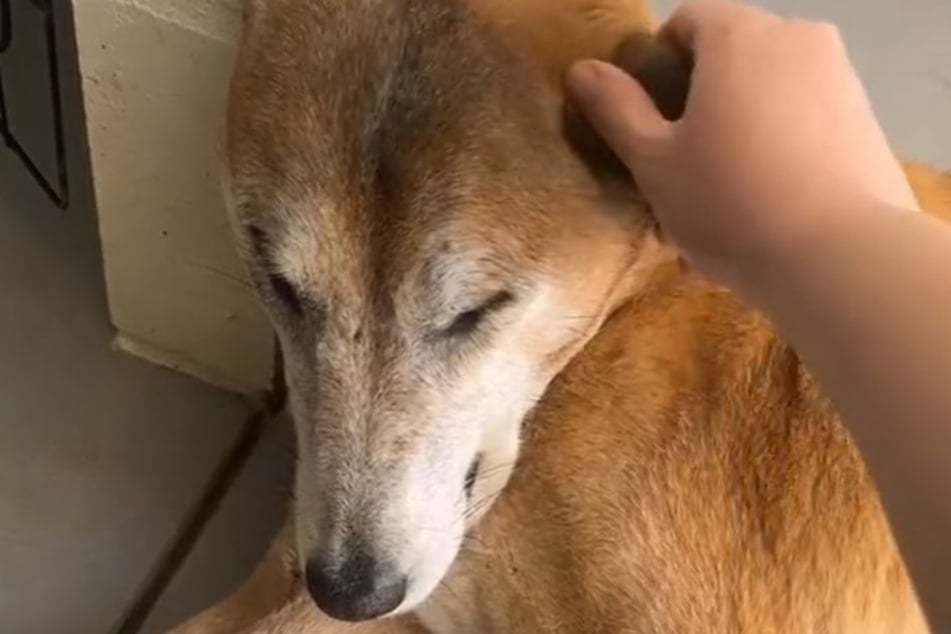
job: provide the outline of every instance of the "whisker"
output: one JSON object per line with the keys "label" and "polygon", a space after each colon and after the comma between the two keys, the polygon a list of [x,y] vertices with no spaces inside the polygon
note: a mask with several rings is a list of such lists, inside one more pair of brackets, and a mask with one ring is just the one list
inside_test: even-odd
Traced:
{"label": "whisker", "polygon": [[517,463],[517,461],[510,461],[502,464],[494,465],[488,468],[481,470],[478,472],[475,480],[476,484],[506,470],[513,469]]}
{"label": "whisker", "polygon": [[474,543],[486,551],[490,550],[489,544],[481,536],[474,532],[468,532],[465,537],[459,550],[473,551],[474,552],[471,546]]}
{"label": "whisker", "polygon": [[500,487],[476,500],[468,505],[460,519],[463,521],[467,521],[494,502],[504,489],[504,487]]}
{"label": "whisker", "polygon": [[576,315],[566,314],[559,315],[559,319],[576,320],[586,320],[590,321],[595,319],[599,316],[595,313],[590,314]]}
{"label": "whisker", "polygon": [[444,588],[449,595],[450,595],[451,599],[455,601],[458,606],[462,603],[460,594],[456,590],[449,582],[449,577],[445,576],[438,583],[437,587]]}

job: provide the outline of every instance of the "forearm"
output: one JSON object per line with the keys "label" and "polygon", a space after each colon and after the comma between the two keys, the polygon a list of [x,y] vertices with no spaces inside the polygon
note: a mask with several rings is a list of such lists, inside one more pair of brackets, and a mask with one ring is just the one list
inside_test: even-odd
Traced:
{"label": "forearm", "polygon": [[794,253],[790,250],[755,270],[746,294],[769,314],[785,337],[794,344],[837,408],[861,448],[879,488],[891,522],[922,599],[935,627],[951,627],[951,462],[951,227],[923,214],[855,213],[835,221]]}

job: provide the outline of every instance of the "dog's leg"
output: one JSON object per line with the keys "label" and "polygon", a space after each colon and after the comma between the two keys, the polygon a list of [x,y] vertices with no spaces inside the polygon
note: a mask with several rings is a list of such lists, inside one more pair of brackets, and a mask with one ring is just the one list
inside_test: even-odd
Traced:
{"label": "dog's leg", "polygon": [[295,551],[293,521],[289,518],[273,542],[264,558],[247,581],[231,596],[171,630],[168,634],[234,634],[247,630],[266,617],[276,612],[293,599],[298,588],[298,565]]}

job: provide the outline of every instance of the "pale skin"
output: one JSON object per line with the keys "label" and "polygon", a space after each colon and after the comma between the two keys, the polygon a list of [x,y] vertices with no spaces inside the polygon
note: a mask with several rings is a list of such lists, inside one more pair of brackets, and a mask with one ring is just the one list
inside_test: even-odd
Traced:
{"label": "pale skin", "polygon": [[878,123],[836,29],[826,24],[784,19],[759,9],[722,0],[706,0],[684,4],[663,28],[662,34],[693,54],[695,67],[685,115],[675,123],[663,119],[639,85],[618,69],[594,60],[578,63],[568,76],[568,89],[595,126],[630,169],[652,205],[664,233],[693,268],[735,290],[768,315],[795,346],[836,404],[861,448],[880,489],[893,529],[935,632],[951,626],[951,505],[947,484],[951,468],[951,227],[920,211],[916,199]]}

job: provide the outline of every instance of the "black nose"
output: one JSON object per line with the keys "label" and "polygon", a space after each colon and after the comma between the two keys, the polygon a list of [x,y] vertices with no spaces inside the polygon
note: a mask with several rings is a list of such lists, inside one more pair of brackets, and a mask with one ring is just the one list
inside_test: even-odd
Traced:
{"label": "black nose", "polygon": [[361,550],[350,553],[339,562],[317,556],[308,559],[305,570],[305,577],[308,590],[318,607],[327,615],[338,620],[355,622],[369,620],[390,613],[403,602],[406,592],[406,576],[398,573],[393,566],[381,562]]}

